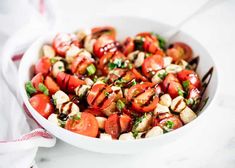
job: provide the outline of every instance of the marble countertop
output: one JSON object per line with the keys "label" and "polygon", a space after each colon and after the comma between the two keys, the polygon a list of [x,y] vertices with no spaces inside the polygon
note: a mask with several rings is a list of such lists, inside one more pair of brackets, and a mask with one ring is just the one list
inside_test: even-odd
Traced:
{"label": "marble countertop", "polygon": [[[191,21],[186,24],[182,29],[191,35],[206,47],[218,66],[220,79],[220,84],[219,97],[216,101],[216,106],[210,109],[208,113],[210,120],[203,120],[201,124],[186,136],[166,146],[159,150],[154,148],[150,151],[133,155],[112,155],[95,153],[76,148],[59,140],[55,147],[49,149],[45,148],[40,148],[36,157],[36,163],[39,168],[45,168],[84,167],[88,168],[99,167],[105,168],[111,167],[115,168],[122,167],[171,167],[178,168],[187,167],[196,168],[200,167],[205,168],[209,167],[220,168],[231,168],[235,167],[235,117],[234,108],[235,92],[233,88],[235,85],[235,76],[232,69],[235,59],[235,45],[234,41],[235,37],[235,1],[231,0],[222,1],[217,4],[204,13],[199,15]],[[179,1],[169,0],[164,1],[156,0],[130,0],[126,1],[122,0],[117,1],[111,0],[104,0],[96,1],[92,0],[80,1],[66,1],[58,0],[56,4],[57,16],[62,20],[71,19],[71,16],[76,17],[75,21],[79,23],[79,19],[84,15],[88,16],[97,15],[118,15],[139,16],[153,19],[175,25],[205,2],[205,0],[177,0]]]}

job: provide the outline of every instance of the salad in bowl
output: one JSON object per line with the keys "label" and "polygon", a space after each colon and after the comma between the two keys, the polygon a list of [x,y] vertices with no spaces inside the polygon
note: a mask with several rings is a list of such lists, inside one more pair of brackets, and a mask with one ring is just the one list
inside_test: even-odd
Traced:
{"label": "salad in bowl", "polygon": [[[218,85],[218,80],[216,67],[212,58],[203,46],[193,38],[184,32],[180,32],[167,42],[161,36],[165,31],[172,30],[171,26],[144,18],[126,17],[102,17],[96,19],[92,18],[81,21],[79,27],[87,31],[71,31],[79,26],[74,22],[70,25],[65,25],[63,29],[46,34],[35,41],[26,51],[21,61],[19,69],[19,87],[25,105],[32,116],[42,127],[58,138],[77,147],[96,152],[118,154],[136,153],[155,148],[159,149],[169,143],[181,138],[198,127],[203,119],[209,119],[207,113],[215,98]],[[76,32],[74,33],[57,33],[59,32]]]}
{"label": "salad in bowl", "polygon": [[88,33],[84,31],[79,31],[75,33],[58,33],[54,38],[52,44],[46,44],[42,46],[42,52],[41,56],[34,66],[34,75],[31,80],[25,83],[25,88],[28,95],[30,103],[36,111],[44,117],[58,126],[76,133],[96,138],[126,140],[156,137],[184,126],[196,118],[198,107],[200,103],[202,94],[202,83],[200,78],[191,62],[193,58],[193,52],[190,46],[183,42],[174,42],[167,47],[164,39],[159,35],[152,32],[140,32],[132,37],[127,37],[121,41],[117,40],[115,28],[110,26],[104,26],[102,27],[94,27]]}

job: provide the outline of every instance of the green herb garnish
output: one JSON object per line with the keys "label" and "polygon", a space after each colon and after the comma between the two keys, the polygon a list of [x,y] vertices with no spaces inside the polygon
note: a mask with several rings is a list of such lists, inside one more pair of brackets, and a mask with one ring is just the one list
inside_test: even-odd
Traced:
{"label": "green herb garnish", "polygon": [[182,96],[183,98],[184,96],[184,94],[185,92],[179,88],[178,89],[178,95]]}
{"label": "green herb garnish", "polygon": [[53,64],[57,62],[57,59],[53,57],[51,59],[50,57],[50,62]]}
{"label": "green herb garnish", "polygon": [[134,130],[133,132],[132,130],[133,137],[136,139],[139,133],[138,131]]}
{"label": "green herb garnish", "polygon": [[27,83],[26,81],[25,88],[28,96],[30,96],[32,94],[37,92],[37,91],[32,84],[31,80],[30,82],[29,80]]}
{"label": "green herb garnish", "polygon": [[86,68],[89,76],[93,75],[94,73],[95,75],[96,70],[96,66],[95,68],[94,64],[91,64]]}
{"label": "green herb garnish", "polygon": [[169,120],[167,121],[166,121],[165,125],[168,129],[172,129],[174,126],[174,122]]}
{"label": "green herb garnish", "polygon": [[194,100],[191,98],[190,98],[186,100],[186,104],[189,106],[193,105],[194,104]]}
{"label": "green herb garnish", "polygon": [[159,73],[158,76],[161,80],[165,80],[163,79],[167,76],[167,72],[163,72],[165,73]]}
{"label": "green herb garnish", "polygon": [[115,68],[126,68],[127,67],[127,63],[123,62],[123,60],[119,58],[116,59],[112,62],[109,63],[108,66],[110,70],[113,70]]}
{"label": "green herb garnish", "polygon": [[104,93],[107,98],[109,96],[109,92],[107,92],[105,91]]}
{"label": "green herb garnish", "polygon": [[166,49],[166,42],[164,38],[159,35],[156,35],[159,42],[159,47],[164,50]]}
{"label": "green herb garnish", "polygon": [[123,111],[121,110],[125,108],[125,103],[121,100],[119,99],[116,104],[117,109],[120,111]]}
{"label": "green herb garnish", "polygon": [[71,117],[72,120],[80,120],[81,118],[81,117],[80,113],[78,113],[72,116]]}
{"label": "green herb garnish", "polygon": [[131,83],[131,86],[133,86],[137,84],[137,83],[134,79]]}
{"label": "green herb garnish", "polygon": [[190,89],[189,88],[190,82],[187,80],[185,82],[184,80],[182,84],[184,88],[186,90]]}
{"label": "green herb garnish", "polygon": [[40,91],[46,95],[49,95],[49,91],[47,87],[42,83],[39,83],[38,87]]}

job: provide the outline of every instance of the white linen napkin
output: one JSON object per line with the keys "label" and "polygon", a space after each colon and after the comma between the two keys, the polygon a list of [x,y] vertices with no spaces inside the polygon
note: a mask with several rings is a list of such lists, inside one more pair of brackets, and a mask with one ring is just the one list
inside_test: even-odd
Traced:
{"label": "white linen napkin", "polygon": [[34,40],[40,35],[46,32],[49,27],[51,31],[55,22],[55,19],[52,6],[51,1],[37,0],[24,0],[16,1],[10,0],[13,4],[0,1],[0,19],[1,23],[0,32],[0,42],[5,45],[0,51],[0,67],[1,71],[0,76],[0,121],[1,125],[0,130],[0,168],[22,168],[37,167],[34,165],[34,160],[38,147],[53,147],[56,141],[55,137],[49,134],[49,133],[34,122],[32,117],[26,113],[28,111],[23,109],[23,103],[19,95],[18,84],[18,78],[17,65],[21,58],[21,54],[29,45]]}

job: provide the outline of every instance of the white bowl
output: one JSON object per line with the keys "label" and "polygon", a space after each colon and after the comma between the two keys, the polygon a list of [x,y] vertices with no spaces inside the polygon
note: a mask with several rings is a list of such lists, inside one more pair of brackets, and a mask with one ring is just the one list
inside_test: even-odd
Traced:
{"label": "white bowl", "polygon": [[[200,60],[197,71],[201,77],[212,67],[214,67],[214,71],[209,85],[203,97],[210,97],[206,105],[195,120],[179,129],[155,138],[142,139],[130,141],[107,140],[103,140],[96,138],[92,138],[74,133],[53,124],[44,118],[36,111],[33,108],[30,104],[24,86],[26,81],[29,81],[32,77],[32,66],[36,63],[39,58],[42,45],[46,43],[51,43],[55,33],[52,33],[41,38],[34,42],[25,53],[21,62],[19,70],[19,84],[21,95],[25,104],[32,115],[43,127],[58,138],[77,147],[92,151],[104,153],[117,153],[121,154],[128,153],[134,153],[153,148],[159,148],[179,138],[184,135],[186,135],[188,130],[197,129],[193,127],[199,125],[202,117],[207,115],[208,108],[211,106],[216,94],[218,85],[218,80],[217,71],[213,60],[204,47],[201,45],[194,39],[185,33],[181,32],[171,41],[181,41],[187,43],[193,48],[194,54],[200,56]],[[171,26],[147,19],[130,17],[113,17],[109,18],[97,18],[99,19],[92,18],[81,23],[77,26],[76,22],[66,30],[69,33],[72,29],[70,28],[81,28],[86,29],[95,26],[100,26],[107,25],[114,26],[117,30],[118,38],[122,39],[127,36],[134,36],[137,32],[148,31],[159,33],[166,31],[172,28]]]}

